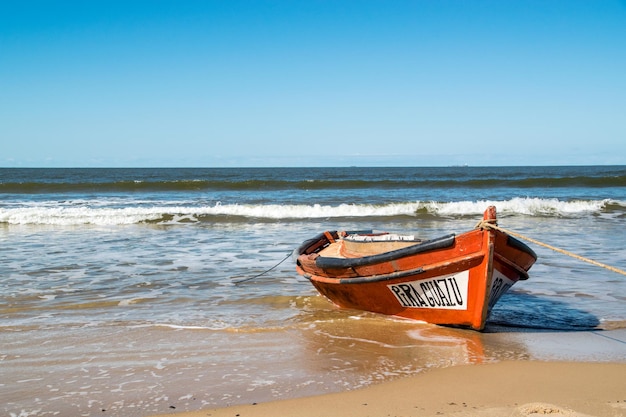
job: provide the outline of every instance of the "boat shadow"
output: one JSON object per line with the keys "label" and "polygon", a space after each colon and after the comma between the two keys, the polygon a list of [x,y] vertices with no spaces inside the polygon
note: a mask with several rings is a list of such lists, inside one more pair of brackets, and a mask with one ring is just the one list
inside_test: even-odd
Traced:
{"label": "boat shadow", "polygon": [[493,310],[484,330],[485,333],[500,332],[559,331],[584,331],[599,330],[600,320],[590,312],[573,307],[569,304],[559,301],[547,296],[540,296],[515,292],[510,292],[503,296]]}

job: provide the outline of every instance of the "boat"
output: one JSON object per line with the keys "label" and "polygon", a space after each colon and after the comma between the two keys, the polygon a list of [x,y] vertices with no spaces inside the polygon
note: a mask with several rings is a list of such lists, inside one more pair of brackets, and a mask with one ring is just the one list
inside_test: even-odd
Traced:
{"label": "boat", "polygon": [[528,272],[537,259],[535,252],[524,243],[511,236],[497,226],[496,208],[490,205],[485,211],[482,219],[475,228],[457,235],[450,234],[433,239],[422,240],[415,236],[373,231],[352,232],[348,231],[326,231],[302,243],[297,250],[296,270],[313,284],[317,291],[339,307],[367,311],[440,325],[467,328],[482,331],[493,307],[505,292],[518,281],[529,279]]}

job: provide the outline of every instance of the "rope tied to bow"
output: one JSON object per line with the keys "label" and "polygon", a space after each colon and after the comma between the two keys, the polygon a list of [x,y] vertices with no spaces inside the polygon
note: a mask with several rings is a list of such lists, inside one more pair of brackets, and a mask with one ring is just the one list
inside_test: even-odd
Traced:
{"label": "rope tied to bow", "polygon": [[490,229],[499,231],[533,243],[547,248],[557,252],[571,257],[609,270],[626,276],[626,271],[617,268],[573,253],[539,241],[524,235],[499,227],[495,219],[481,220],[475,227],[482,230]]}

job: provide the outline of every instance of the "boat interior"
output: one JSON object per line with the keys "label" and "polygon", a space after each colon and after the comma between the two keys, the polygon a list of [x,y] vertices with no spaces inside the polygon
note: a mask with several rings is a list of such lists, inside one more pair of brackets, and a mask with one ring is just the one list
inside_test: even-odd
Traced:
{"label": "boat interior", "polygon": [[349,235],[337,240],[332,244],[320,251],[320,256],[340,258],[356,258],[374,255],[405,248],[422,243],[424,241],[412,235],[402,235],[387,233],[379,233],[375,234],[355,234]]}

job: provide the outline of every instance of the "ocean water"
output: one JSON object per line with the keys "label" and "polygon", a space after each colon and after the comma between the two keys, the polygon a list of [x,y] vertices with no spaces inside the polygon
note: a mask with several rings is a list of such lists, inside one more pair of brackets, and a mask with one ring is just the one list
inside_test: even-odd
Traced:
{"label": "ocean water", "polygon": [[311,284],[296,274],[291,252],[304,240],[325,230],[370,229],[412,233],[428,238],[472,229],[488,205],[496,205],[501,227],[622,270],[626,270],[626,166],[552,167],[137,169],[0,169],[0,413],[11,416],[94,415],[140,416],[352,389],[441,366],[516,358],[539,359],[626,360],[626,343],[620,342],[604,350],[538,349],[528,342],[545,334],[580,331],[600,336],[626,330],[626,277],[528,242],[539,256],[528,281],[518,283],[496,304],[485,333],[440,327],[356,311],[339,310],[316,293]]}

